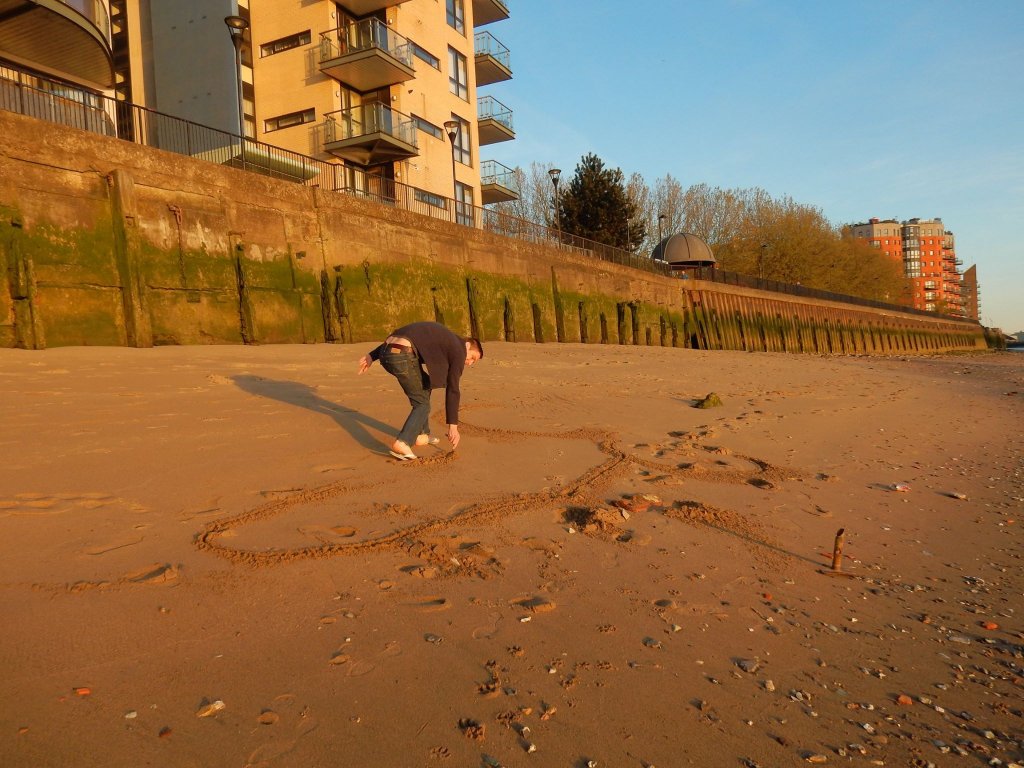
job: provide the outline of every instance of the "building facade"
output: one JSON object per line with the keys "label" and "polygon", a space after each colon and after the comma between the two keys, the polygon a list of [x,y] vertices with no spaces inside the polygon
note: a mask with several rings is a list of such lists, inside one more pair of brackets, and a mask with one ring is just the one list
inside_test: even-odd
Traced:
{"label": "building facade", "polygon": [[[232,135],[237,152],[245,149],[239,135],[336,165],[332,187],[388,197],[401,184],[422,205],[446,209],[449,197],[469,207],[517,198],[513,172],[487,155],[489,146],[515,138],[511,110],[485,89],[512,78],[510,52],[491,31],[491,26],[510,17],[505,0],[143,0],[95,0],[65,3],[60,0],[0,0],[0,61],[43,76],[38,82],[65,83],[76,99],[111,97]],[[131,132],[152,127],[128,124],[107,111],[108,133],[132,139]]]}
{"label": "building facade", "polygon": [[975,264],[964,271],[961,284],[964,307],[964,316],[977,322],[981,323],[980,304],[980,286],[977,279],[977,268]]}
{"label": "building facade", "polygon": [[[853,225],[853,235],[868,242],[891,258],[902,263],[905,275],[911,284],[911,301],[914,308],[962,317],[971,317],[964,294],[963,276],[960,271],[961,262],[956,255],[954,233],[946,229],[941,219],[926,219],[916,218],[905,220],[871,218],[867,222]],[[977,320],[977,304],[975,291],[974,316]]]}

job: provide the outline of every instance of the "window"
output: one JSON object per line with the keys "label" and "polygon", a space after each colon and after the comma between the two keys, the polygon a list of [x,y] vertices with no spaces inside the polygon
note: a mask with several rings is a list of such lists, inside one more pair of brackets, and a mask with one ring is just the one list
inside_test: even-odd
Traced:
{"label": "window", "polygon": [[270,132],[315,121],[315,109],[311,108],[305,110],[286,114],[271,118],[265,121],[265,131]]}
{"label": "window", "polygon": [[456,198],[456,219],[458,223],[468,226],[473,226],[473,187],[459,182],[455,184]]}
{"label": "window", "polygon": [[447,203],[444,197],[418,188],[414,188],[414,196],[416,200],[438,208],[447,208]]}
{"label": "window", "polygon": [[440,60],[435,56],[411,40],[410,44],[412,48],[413,55],[426,63],[435,69],[440,70]]}
{"label": "window", "polygon": [[449,47],[449,71],[450,91],[464,100],[468,102],[468,89],[467,58],[453,48]]}
{"label": "window", "polygon": [[467,166],[472,166],[470,124],[457,115],[452,113],[452,119],[458,122],[460,127],[453,146],[454,157],[456,161]]}
{"label": "window", "polygon": [[414,114],[410,116],[418,129],[435,137],[435,138],[442,139],[444,138],[444,131],[439,127]]}
{"label": "window", "polygon": [[465,19],[464,0],[446,0],[447,10],[447,24],[461,34],[465,34]]}
{"label": "window", "polygon": [[266,43],[261,46],[261,57],[266,57],[291,49],[307,45],[311,43],[311,30],[306,31],[295,34]]}

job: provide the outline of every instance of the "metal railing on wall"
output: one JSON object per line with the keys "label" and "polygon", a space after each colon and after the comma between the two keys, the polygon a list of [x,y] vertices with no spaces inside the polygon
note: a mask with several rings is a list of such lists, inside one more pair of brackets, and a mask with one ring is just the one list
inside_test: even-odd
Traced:
{"label": "metal railing on wall", "polygon": [[[733,273],[713,268],[674,270],[666,263],[473,204],[455,201],[372,173],[315,158],[165,114],[124,101],[90,93],[72,92],[71,86],[22,70],[7,62],[0,62],[0,108],[55,123],[296,183],[353,196],[525,242],[551,245],[564,251],[670,277],[697,279],[787,294],[933,317],[936,313]],[[953,321],[973,322],[962,318],[942,316]]]}
{"label": "metal railing on wall", "polygon": [[[808,298],[842,303],[935,318],[936,313],[905,306],[811,288],[796,284],[785,283],[722,270],[712,267],[685,269],[685,277],[701,280]],[[967,322],[974,322],[955,316],[941,316],[945,320]]]}

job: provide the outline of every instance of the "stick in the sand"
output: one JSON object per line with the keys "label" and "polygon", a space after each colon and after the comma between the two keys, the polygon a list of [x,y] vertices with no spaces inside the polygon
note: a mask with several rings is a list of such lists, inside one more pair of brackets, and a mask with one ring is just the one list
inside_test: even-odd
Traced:
{"label": "stick in the sand", "polygon": [[842,563],[845,529],[841,527],[836,534],[834,545],[831,567],[832,571],[837,572],[841,571]]}

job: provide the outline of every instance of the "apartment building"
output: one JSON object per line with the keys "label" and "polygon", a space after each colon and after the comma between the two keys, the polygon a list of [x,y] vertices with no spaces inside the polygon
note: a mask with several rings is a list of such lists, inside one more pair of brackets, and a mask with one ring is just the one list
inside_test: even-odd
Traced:
{"label": "apartment building", "polygon": [[942,219],[928,219],[914,218],[903,221],[873,218],[852,226],[854,236],[867,241],[891,258],[901,262],[912,287],[912,304],[914,308],[930,311],[938,311],[957,316],[966,316],[963,281],[959,268],[963,263],[956,257],[954,233],[945,229]]}
{"label": "apartment building", "polygon": [[[511,111],[489,90],[512,77],[511,54],[490,29],[510,16],[505,0],[127,0],[0,0],[0,68],[5,60],[19,67],[18,78],[41,75],[33,85],[51,83],[80,102],[109,96],[229,134],[240,135],[336,165],[332,188],[384,195],[404,184],[420,204],[445,209],[448,197],[473,206],[517,198],[513,172],[489,155],[488,147],[515,138]],[[119,120],[109,109],[97,115],[107,133],[128,138],[143,127]],[[206,151],[208,159],[232,156]]]}
{"label": "apartment building", "polygon": [[69,2],[34,0],[0,0],[0,58],[9,63],[30,68],[42,75],[51,75],[83,88],[98,91],[112,88],[114,84],[114,69],[112,57],[112,33],[108,0]]}
{"label": "apartment building", "polygon": [[980,307],[980,300],[981,290],[977,278],[977,265],[973,265],[963,272],[961,285],[964,310],[964,316],[977,322],[981,322]]}

